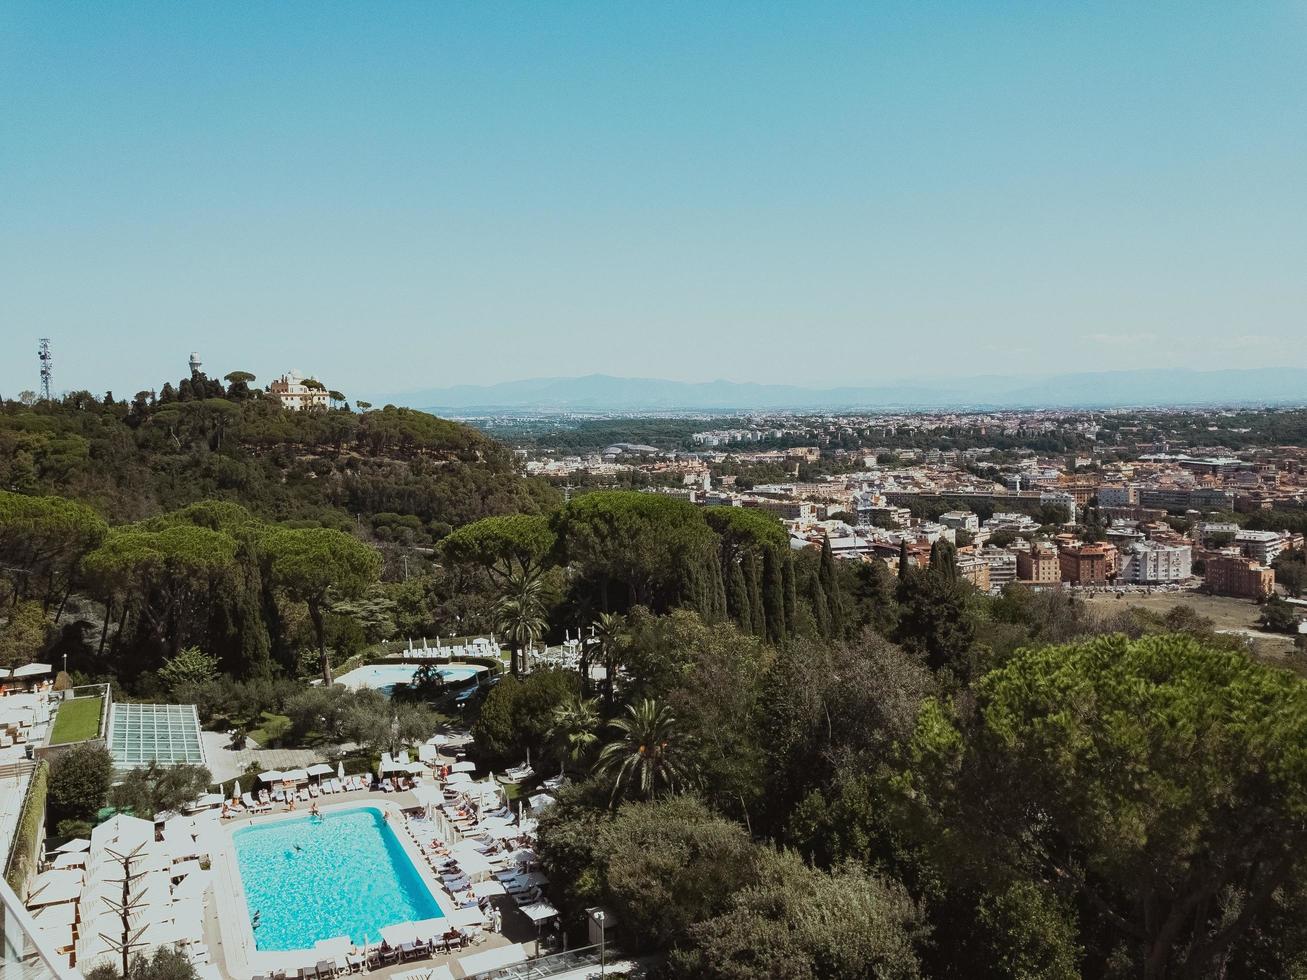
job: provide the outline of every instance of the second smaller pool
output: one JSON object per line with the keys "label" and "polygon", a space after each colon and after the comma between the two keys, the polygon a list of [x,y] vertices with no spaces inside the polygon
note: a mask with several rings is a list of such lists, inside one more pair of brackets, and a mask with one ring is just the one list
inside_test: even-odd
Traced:
{"label": "second smaller pool", "polygon": [[[376,664],[360,667],[337,678],[337,682],[351,689],[370,688],[379,690],[389,696],[396,685],[410,684],[420,667],[414,664]],[[448,685],[456,686],[470,681],[486,671],[485,667],[465,665],[460,666],[440,665],[435,668]]]}

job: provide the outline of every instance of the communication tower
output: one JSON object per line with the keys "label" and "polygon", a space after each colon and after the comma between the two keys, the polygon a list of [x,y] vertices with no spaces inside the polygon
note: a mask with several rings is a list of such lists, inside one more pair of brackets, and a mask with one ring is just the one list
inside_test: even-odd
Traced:
{"label": "communication tower", "polygon": [[41,338],[39,342],[39,353],[41,387],[40,394],[43,401],[47,402],[51,401],[52,357],[49,338]]}

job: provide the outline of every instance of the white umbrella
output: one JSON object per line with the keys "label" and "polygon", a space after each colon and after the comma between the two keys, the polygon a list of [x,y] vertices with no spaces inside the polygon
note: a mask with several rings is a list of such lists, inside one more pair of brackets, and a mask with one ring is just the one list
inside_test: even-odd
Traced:
{"label": "white umbrella", "polygon": [[287,782],[300,782],[307,781],[308,773],[303,769],[294,769],[282,772],[282,779]]}
{"label": "white umbrella", "polygon": [[56,849],[56,853],[61,853],[80,852],[89,850],[90,846],[90,841],[82,838],[76,838],[65,843]]}
{"label": "white umbrella", "polygon": [[274,770],[270,770],[259,774],[258,778],[262,781],[270,783],[283,781],[285,774],[280,771]]}
{"label": "white umbrella", "polygon": [[450,768],[452,773],[470,773],[474,772],[476,768],[475,764],[469,761],[455,762]]}
{"label": "white umbrella", "polygon": [[343,781],[346,777],[344,768],[343,759],[338,764],[336,771],[336,778]]}
{"label": "white umbrella", "polygon": [[232,800],[239,800],[241,795],[241,790],[239,780],[233,780]]}
{"label": "white umbrella", "polygon": [[47,906],[33,913],[33,920],[42,928],[64,924],[71,924],[76,920],[77,905],[72,902]]}
{"label": "white umbrella", "polygon": [[446,779],[446,783],[451,784],[468,784],[472,782],[471,776],[464,772],[454,772]]}
{"label": "white umbrella", "polygon": [[86,853],[65,853],[59,855],[52,864],[56,868],[68,868],[81,866],[85,865],[87,857]]}
{"label": "white umbrella", "polygon": [[306,771],[309,776],[321,776],[330,775],[333,771],[330,765],[324,763],[321,763],[310,766]]}
{"label": "white umbrella", "polygon": [[472,891],[476,898],[489,898],[494,896],[506,894],[506,889],[503,884],[492,879],[474,883],[472,886]]}

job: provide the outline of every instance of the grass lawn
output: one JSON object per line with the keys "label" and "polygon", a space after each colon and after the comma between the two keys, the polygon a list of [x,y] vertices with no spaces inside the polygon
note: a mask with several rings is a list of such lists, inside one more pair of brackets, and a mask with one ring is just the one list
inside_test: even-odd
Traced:
{"label": "grass lawn", "polygon": [[87,697],[68,700],[61,703],[55,717],[55,721],[50,744],[60,744],[76,742],[98,737],[100,721],[103,704],[103,697]]}

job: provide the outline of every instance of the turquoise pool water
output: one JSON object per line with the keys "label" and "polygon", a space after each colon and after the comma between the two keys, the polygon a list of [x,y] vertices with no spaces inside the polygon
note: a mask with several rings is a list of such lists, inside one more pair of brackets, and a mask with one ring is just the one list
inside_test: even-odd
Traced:
{"label": "turquoise pool water", "polygon": [[286,950],[310,948],[319,940],[347,935],[357,943],[378,942],[380,928],[394,924],[444,916],[395,835],[375,807],[328,810],[319,818],[308,816],[243,828],[233,833],[239,867],[255,938],[257,950]]}
{"label": "turquoise pool water", "polygon": [[[360,667],[337,678],[337,682],[352,689],[363,687],[377,689],[389,696],[397,684],[409,684],[420,667],[413,664],[375,664]],[[486,669],[467,666],[442,666],[436,668],[447,684],[456,685],[469,681]]]}

